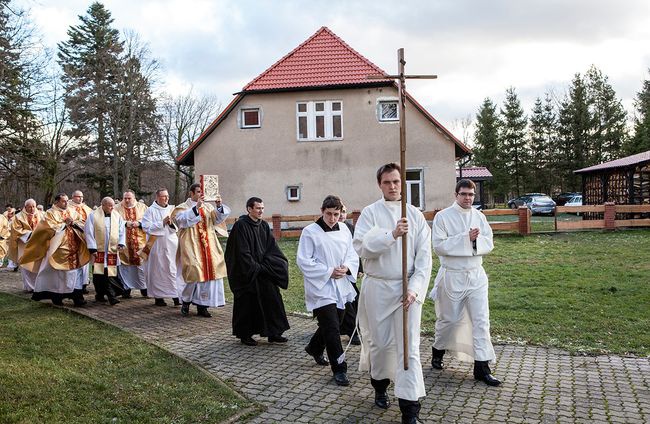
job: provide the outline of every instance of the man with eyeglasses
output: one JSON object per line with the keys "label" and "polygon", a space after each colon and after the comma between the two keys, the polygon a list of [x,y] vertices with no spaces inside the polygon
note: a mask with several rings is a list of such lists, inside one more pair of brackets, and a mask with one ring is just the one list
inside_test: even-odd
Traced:
{"label": "man with eyeglasses", "polygon": [[[76,212],[79,218],[82,228],[85,224],[88,217],[94,210],[84,203],[84,196],[83,191],[77,190],[73,192],[69,202],[68,203],[69,207]],[[89,283],[90,274],[88,265],[82,269],[80,273],[80,277],[82,282],[83,288],[82,290],[83,294],[88,294],[87,287]]]}
{"label": "man with eyeglasses", "polygon": [[494,247],[492,231],[484,215],[472,207],[476,186],[471,180],[463,179],[457,182],[455,193],[455,202],[449,207],[436,214],[433,222],[432,237],[433,248],[440,261],[440,265],[430,297],[434,300],[437,318],[435,326],[435,339],[432,349],[432,367],[439,370],[443,368],[443,357],[446,351],[461,361],[474,362],[474,378],[491,386],[497,386],[502,383],[491,374],[489,363],[495,361],[495,354],[490,335],[488,295],[488,278],[482,266],[482,256],[490,253]]}

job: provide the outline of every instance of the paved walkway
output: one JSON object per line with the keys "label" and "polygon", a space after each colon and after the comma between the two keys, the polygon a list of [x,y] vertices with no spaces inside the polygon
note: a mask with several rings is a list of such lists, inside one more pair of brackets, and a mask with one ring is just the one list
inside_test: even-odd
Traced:
{"label": "paved walkway", "polygon": [[[231,333],[231,305],[212,311],[213,318],[181,317],[178,307],[154,307],[152,299],[142,299],[136,290],[133,299],[123,301],[114,307],[88,302],[88,306],[75,309],[82,314],[114,324],[195,363],[233,386],[237,391],[268,408],[253,423],[376,423],[399,422],[399,409],[396,402],[386,411],[374,407],[369,377],[357,371],[359,347],[352,346],[348,353],[350,386],[342,388],[334,385],[329,367],[319,367],[302,351],[317,325],[312,319],[290,316],[291,329],[284,334],[291,339],[287,345],[269,344],[263,341],[256,347],[243,346]],[[500,388],[490,388],[472,379],[471,365],[452,361],[443,372],[434,370],[429,366],[431,340],[422,339],[422,357],[427,395],[420,415],[423,422],[466,423],[502,422],[515,423],[595,423],[650,423],[650,359],[612,356],[571,356],[565,351],[532,346],[495,345],[498,360],[494,373],[505,382]],[[0,275],[0,291],[24,295],[19,274],[2,271]]]}

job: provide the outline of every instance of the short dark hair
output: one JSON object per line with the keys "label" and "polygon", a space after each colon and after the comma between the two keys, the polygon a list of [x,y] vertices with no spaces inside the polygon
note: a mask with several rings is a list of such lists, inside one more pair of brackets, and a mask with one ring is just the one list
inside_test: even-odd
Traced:
{"label": "short dark hair", "polygon": [[263,201],[261,198],[257,197],[252,197],[248,199],[246,203],[246,208],[253,208],[256,202],[257,203],[263,203]]}
{"label": "short dark hair", "polygon": [[196,189],[201,187],[201,184],[197,183],[193,183],[189,188],[189,192],[193,193],[197,190]]}
{"label": "short dark hair", "polygon": [[168,191],[168,189],[164,187],[161,187],[157,189],[155,193],[157,197],[159,194],[160,196],[160,193],[164,191]]}
{"label": "short dark hair", "polygon": [[57,202],[64,196],[68,197],[67,196],[67,194],[63,192],[59,192],[61,193],[57,193],[54,198],[54,201]]}
{"label": "short dark hair", "polygon": [[377,176],[377,183],[381,185],[381,181],[383,174],[392,172],[392,171],[396,170],[401,173],[401,166],[396,163],[392,162],[381,166],[377,171],[376,178]]}
{"label": "short dark hair", "polygon": [[462,179],[457,182],[455,189],[455,193],[457,194],[461,188],[465,188],[472,189],[476,190],[476,185],[472,180],[466,179]]}
{"label": "short dark hair", "polygon": [[322,211],[329,208],[333,208],[339,211],[343,209],[343,205],[341,200],[339,196],[333,195],[329,195],[327,196],[326,196],[322,203],[321,210]]}

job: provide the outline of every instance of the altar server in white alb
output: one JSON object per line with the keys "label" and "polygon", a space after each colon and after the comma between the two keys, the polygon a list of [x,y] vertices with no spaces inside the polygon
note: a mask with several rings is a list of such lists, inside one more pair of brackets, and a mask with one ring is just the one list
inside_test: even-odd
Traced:
{"label": "altar server in white alb", "polygon": [[430,297],[434,300],[437,318],[435,326],[435,340],[433,346],[432,367],[438,369],[443,369],[443,356],[446,351],[462,361],[474,362],[474,378],[492,386],[498,386],[501,382],[492,375],[488,364],[495,361],[495,353],[491,342],[488,297],[488,278],[482,266],[483,256],[493,251],[493,238],[492,231],[483,213],[472,207],[476,186],[471,180],[463,179],[457,183],[455,191],[456,200],[452,205],[436,214],[433,222],[432,239],[433,247],[440,260],[440,266]]}
{"label": "altar server in white alb", "polygon": [[230,208],[222,203],[220,196],[216,199],[215,206],[204,201],[202,189],[200,184],[196,183],[190,186],[189,191],[190,198],[185,202],[177,206],[172,215],[179,228],[179,252],[177,264],[178,285],[182,300],[181,314],[188,317],[190,305],[194,303],[197,307],[197,315],[208,318],[212,317],[207,308],[212,307],[225,306],[225,300],[223,279],[227,274],[223,250],[217,237],[216,226],[225,220],[230,214]]}
{"label": "altar server in white alb", "polygon": [[[356,226],[353,244],[362,261],[365,274],[362,284],[357,315],[361,334],[362,344],[359,370],[370,372],[372,384],[375,390],[375,404],[381,408],[388,408],[390,403],[386,391],[390,381],[394,379],[394,392],[399,402],[403,423],[416,423],[420,408],[419,399],[426,395],[420,357],[420,328],[422,308],[430,278],[432,265],[430,229],[422,213],[411,205],[407,205],[407,218],[401,218],[401,185],[400,166],[394,163],[381,166],[377,172],[377,181],[383,195],[381,199],[363,209]],[[407,255],[408,289],[406,298],[402,298],[402,244],[401,237],[407,233]],[[403,306],[408,312],[408,370],[404,370],[403,327]]]}
{"label": "altar server in white alb", "polygon": [[169,196],[167,188],[159,188],[156,192],[156,199],[144,214],[141,222],[142,228],[147,234],[147,242],[140,254],[145,261],[144,266],[148,295],[155,298],[155,306],[166,306],[165,298],[172,298],[175,306],[180,305],[179,294],[180,292],[177,287],[177,257],[178,244],[177,227],[171,217],[174,207],[168,204]]}
{"label": "altar server in white alb", "polygon": [[321,208],[322,217],[302,230],[297,252],[297,264],[304,276],[305,299],[306,307],[318,320],[318,328],[304,349],[320,365],[327,365],[327,361],[323,358],[323,353],[326,349],[336,385],[348,386],[347,365],[340,338],[340,326],[345,313],[345,304],[354,301],[356,294],[352,282],[356,281],[359,259],[352,245],[352,236],[347,226],[338,222],[343,206],[339,196],[329,195],[324,199]]}

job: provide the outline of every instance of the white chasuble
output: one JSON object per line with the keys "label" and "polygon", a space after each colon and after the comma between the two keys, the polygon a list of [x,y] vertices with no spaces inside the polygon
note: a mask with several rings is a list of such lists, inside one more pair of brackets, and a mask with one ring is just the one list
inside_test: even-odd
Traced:
{"label": "white chasuble", "polygon": [[178,244],[177,227],[163,224],[163,219],[171,215],[175,206],[169,205],[163,208],[154,201],[144,214],[142,220],[142,228],[147,234],[148,241],[155,236],[155,240],[150,247],[148,258],[144,263],[144,267],[147,284],[148,296],[156,298],[173,298],[180,297],[180,292],[177,287],[177,266],[176,259]]}

